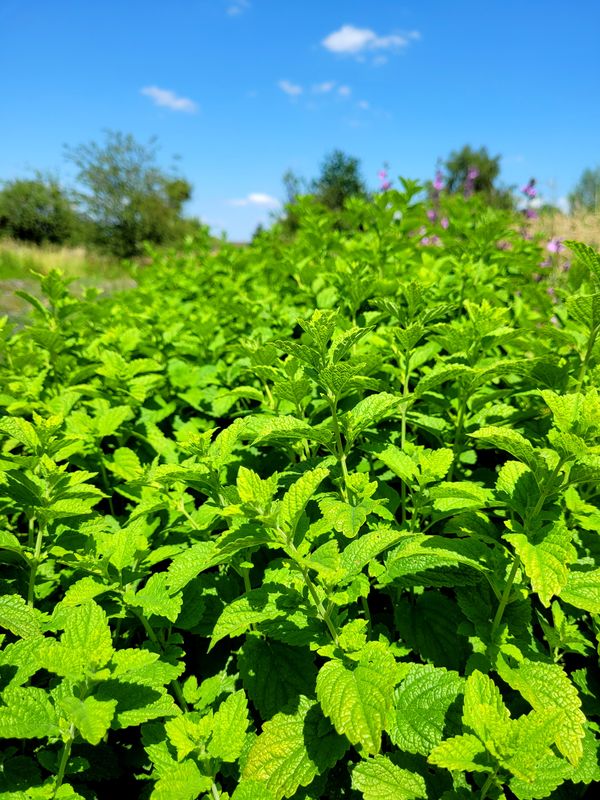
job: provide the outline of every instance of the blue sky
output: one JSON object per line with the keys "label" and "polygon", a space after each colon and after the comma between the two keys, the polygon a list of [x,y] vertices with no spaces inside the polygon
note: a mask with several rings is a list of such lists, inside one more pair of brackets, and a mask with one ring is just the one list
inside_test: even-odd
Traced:
{"label": "blue sky", "polygon": [[438,159],[467,143],[502,155],[502,182],[521,185],[534,175],[546,200],[557,202],[567,195],[585,168],[600,165],[600,4],[595,0],[499,0],[495,2],[418,0],[161,0],[0,0],[0,180],[31,175],[35,169],[52,170],[67,184],[73,180],[73,168],[63,159],[63,146],[102,139],[105,128],[130,132],[143,142],[157,135],[162,165],[171,165],[176,154],[180,172],[194,184],[194,196],[187,211],[235,239],[243,239],[276,208],[283,196],[282,175],[288,167],[307,177],[314,177],[325,154],[337,147],[360,159],[365,179],[375,189],[378,169],[387,161],[391,174],[424,179],[432,176]]}

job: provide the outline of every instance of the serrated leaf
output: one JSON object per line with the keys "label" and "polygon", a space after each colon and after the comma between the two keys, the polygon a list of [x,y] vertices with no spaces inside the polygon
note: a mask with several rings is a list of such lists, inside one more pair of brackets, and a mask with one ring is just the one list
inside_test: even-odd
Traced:
{"label": "serrated leaf", "polygon": [[254,471],[243,466],[240,466],[237,476],[236,484],[239,495],[242,502],[253,504],[261,508],[266,509],[272,500],[277,487],[278,477],[277,473],[265,480],[261,479],[259,475]]}
{"label": "serrated leaf", "polygon": [[95,697],[100,700],[116,700],[117,705],[112,727],[117,730],[129,727],[136,727],[150,720],[173,717],[181,713],[173,698],[162,689],[152,686],[114,680],[105,680],[95,692]]}
{"label": "serrated leaf", "polygon": [[59,642],[48,639],[44,640],[44,647],[40,649],[43,654],[45,668],[57,674],[75,678],[89,671],[94,672],[105,666],[112,659],[113,651],[111,635],[105,612],[93,600],[78,607],[68,609],[64,625],[64,632]]}
{"label": "serrated leaf", "polygon": [[244,690],[240,690],[227,697],[214,714],[212,726],[212,735],[207,748],[211,756],[225,762],[235,762],[239,757],[243,749],[246,736],[246,731],[249,723],[248,712],[248,706]]}
{"label": "serrated leaf", "polygon": [[243,781],[239,784],[231,797],[231,800],[275,800],[274,796],[264,784],[257,781],[250,780],[248,781]]}
{"label": "serrated leaf", "polygon": [[329,722],[325,720],[316,702],[302,697],[293,712],[276,714],[272,719],[263,724],[262,732],[254,742],[242,771],[242,782],[255,781],[263,783],[276,800],[292,797],[299,787],[308,785],[315,777],[334,765],[342,756],[347,748],[347,741],[334,732]]}
{"label": "serrated leaf", "polygon": [[600,569],[586,571],[570,571],[566,583],[560,594],[561,599],[577,608],[587,611],[593,614],[600,614]]}
{"label": "serrated leaf", "polygon": [[358,575],[362,570],[366,566],[379,555],[400,542],[402,538],[408,536],[406,532],[382,528],[364,534],[356,540],[350,543],[341,553],[341,563],[347,577]]}
{"label": "serrated leaf", "polygon": [[495,745],[498,740],[504,741],[510,737],[510,714],[504,703],[498,687],[493,680],[476,669],[467,679],[464,693],[463,722],[489,748],[498,749]]}
{"label": "serrated leaf", "polygon": [[21,444],[34,451],[41,447],[41,442],[32,424],[28,421],[20,417],[2,417],[0,420],[0,431],[6,434]]}
{"label": "serrated leaf", "polygon": [[293,608],[298,606],[299,597],[295,593],[283,591],[276,585],[265,586],[252,590],[225,606],[214,627],[210,645],[210,649],[219,641],[226,637],[237,636],[245,632],[251,625],[287,615]]}
{"label": "serrated leaf", "polygon": [[504,538],[511,543],[522,562],[525,572],[530,580],[533,591],[538,594],[543,605],[549,607],[552,597],[559,594],[567,582],[569,571],[567,566],[577,558],[577,551],[571,543],[572,532],[568,529],[564,523],[556,523],[543,529],[533,532],[530,537],[522,533],[505,534]]}
{"label": "serrated leaf", "polygon": [[529,466],[534,472],[541,467],[543,467],[543,463],[539,454],[528,440],[521,434],[517,431],[512,429],[494,426],[487,426],[469,435],[479,441],[489,446],[503,450],[511,454],[513,457]]}
{"label": "serrated leaf", "polygon": [[116,700],[98,700],[93,697],[88,697],[82,700],[73,696],[62,699],[61,706],[66,714],[70,723],[78,730],[83,739],[94,745],[99,743],[104,737],[111,725],[117,704]]}
{"label": "serrated leaf", "polygon": [[501,657],[497,667],[499,675],[514,689],[520,692],[535,710],[543,711],[555,708],[564,711],[561,725],[555,732],[555,742],[560,752],[576,767],[583,754],[584,725],[587,720],[581,710],[581,702],[576,688],[571,682],[561,666],[540,661],[536,662],[525,659],[513,668],[509,667]]}
{"label": "serrated leaf", "polygon": [[464,482],[443,482],[432,487],[429,492],[435,510],[443,513],[456,512],[471,509],[484,508],[489,502],[492,496],[489,490],[472,482],[462,481]]}
{"label": "serrated leaf", "polygon": [[441,742],[449,708],[462,690],[463,680],[456,672],[428,665],[412,664],[408,673],[394,694],[394,709],[388,731],[392,742],[402,750],[427,756],[435,746]]}
{"label": "serrated leaf", "polygon": [[326,663],[319,672],[317,679],[317,697],[326,716],[330,718],[339,734],[345,734],[350,742],[361,747],[364,752],[374,754],[379,753],[382,732],[388,723],[392,705],[393,690],[397,680],[395,657],[382,645],[372,642],[365,647],[358,662],[343,661],[334,659]]}
{"label": "serrated leaf", "polygon": [[467,733],[449,738],[443,741],[434,748],[428,757],[428,761],[433,764],[447,769],[451,771],[490,772],[492,768],[486,763],[488,759],[484,746],[476,736]]}
{"label": "serrated leaf", "polygon": [[314,694],[317,671],[314,664],[314,655],[307,649],[294,647],[249,635],[238,655],[238,666],[244,687],[263,718],[268,719],[301,695],[310,696]]}
{"label": "serrated leaf", "polygon": [[0,596],[0,627],[9,630],[14,634],[23,638],[40,635],[41,630],[39,613],[33,607],[28,605],[24,599],[18,595],[7,595]]}
{"label": "serrated leaf", "polygon": [[401,768],[384,756],[379,755],[361,762],[352,770],[352,787],[362,792],[364,800],[415,800],[428,797],[424,779],[420,775]]}
{"label": "serrated leaf", "polygon": [[404,402],[404,398],[385,392],[368,396],[360,401],[342,417],[342,425],[347,438],[352,442],[363,431],[385,418],[391,416],[399,407]]}
{"label": "serrated leaf", "polygon": [[202,792],[210,792],[212,785],[212,779],[202,775],[194,761],[188,759],[178,763],[174,762],[169,769],[163,772],[157,782],[151,795],[151,800],[196,800]]}
{"label": "serrated leaf", "polygon": [[4,705],[0,707],[0,737],[5,738],[25,739],[38,738],[51,738],[59,735],[56,713],[48,695],[44,689],[33,687],[24,688],[11,686],[6,688],[2,693],[2,701]]}
{"label": "serrated leaf", "polygon": [[288,490],[282,499],[279,514],[279,520],[281,525],[293,535],[299,520],[307,504],[315,492],[321,482],[328,476],[329,472],[327,469],[318,467],[303,474]]}
{"label": "serrated leaf", "polygon": [[217,553],[216,543],[212,542],[197,542],[186,550],[174,557],[166,572],[166,581],[170,592],[174,593],[180,591],[192,580],[205,570],[219,563],[221,559]]}
{"label": "serrated leaf", "polygon": [[600,254],[591,246],[579,241],[571,240],[565,240],[564,244],[569,247],[586,266],[600,283]]}
{"label": "serrated leaf", "polygon": [[133,605],[141,607],[145,616],[155,615],[164,617],[175,623],[181,610],[182,604],[182,594],[172,592],[168,586],[169,577],[166,572],[152,574],[144,586],[144,587],[136,592],[131,601]]}
{"label": "serrated leaf", "polygon": [[336,499],[326,498],[319,502],[319,507],[324,517],[332,526],[337,531],[341,533],[348,538],[354,538],[367,519],[367,512],[364,506],[360,505],[354,506],[349,503]]}

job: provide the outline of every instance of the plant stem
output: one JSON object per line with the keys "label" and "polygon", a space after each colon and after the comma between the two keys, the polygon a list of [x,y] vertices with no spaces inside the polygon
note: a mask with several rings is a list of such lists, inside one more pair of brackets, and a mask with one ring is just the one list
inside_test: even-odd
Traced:
{"label": "plant stem", "polygon": [[42,544],[45,531],[45,524],[38,520],[38,528],[35,546],[34,556],[31,562],[31,566],[28,590],[28,605],[33,606],[34,604],[35,592],[35,580],[37,572],[41,559]]}
{"label": "plant stem", "polygon": [[343,446],[337,413],[337,401],[328,397],[328,402],[330,407],[333,425],[333,429],[336,439],[337,453],[337,457],[341,467],[343,478],[343,485],[341,489],[342,496],[345,502],[348,502],[348,496],[347,487],[348,475],[345,450]]}
{"label": "plant stem", "polygon": [[[409,366],[410,362],[408,353],[404,353],[404,374],[402,392],[403,398],[406,398],[409,392],[409,385],[410,371]],[[401,450],[404,452],[406,441],[406,426],[407,404],[405,401],[402,406],[401,419]],[[402,480],[401,493],[401,507],[402,523],[406,523],[406,510],[407,488],[405,482]]]}
{"label": "plant stem", "polygon": [[493,643],[497,629],[499,626],[509,599],[510,595],[521,561],[519,556],[516,556],[510,573],[502,595],[492,625],[491,634],[490,638]]}
{"label": "plant stem", "polygon": [[338,632],[328,612],[325,608],[319,596],[315,585],[309,575],[308,570],[304,565],[294,545],[289,543],[286,549],[288,555],[295,563],[299,569],[317,610],[318,615],[326,625],[333,641],[337,646],[338,642]]}
{"label": "plant stem", "polygon": [[113,504],[111,487],[110,486],[105,466],[103,462],[103,451],[98,446],[96,457],[99,464],[103,484],[108,497],[108,502],[111,516],[115,517],[115,512]]}
{"label": "plant stem", "polygon": [[485,782],[482,787],[480,796],[480,800],[484,800],[487,796],[488,791],[491,787],[496,777],[498,769],[496,769],[491,773],[489,774]]}
{"label": "plant stem", "polygon": [[[152,626],[144,614],[137,609],[132,609],[142,624],[149,638],[163,654],[165,652],[164,647],[158,638]],[[188,707],[183,695],[183,691],[178,679],[174,679],[170,684],[178,704],[184,712],[188,712]]]}
{"label": "plant stem", "polygon": [[455,434],[453,446],[454,459],[453,460],[448,473],[447,480],[451,482],[461,447],[464,427],[464,420],[467,403],[467,395],[466,392],[460,395],[458,410]]}
{"label": "plant stem", "polygon": [[212,782],[211,791],[212,795],[214,799],[215,800],[220,800],[221,795],[220,794],[219,790],[214,781]]}
{"label": "plant stem", "polygon": [[52,797],[55,797],[62,784],[70,755],[74,737],[74,727],[72,724],[69,731],[69,738],[64,743],[58,772],[56,776],[55,786]]}

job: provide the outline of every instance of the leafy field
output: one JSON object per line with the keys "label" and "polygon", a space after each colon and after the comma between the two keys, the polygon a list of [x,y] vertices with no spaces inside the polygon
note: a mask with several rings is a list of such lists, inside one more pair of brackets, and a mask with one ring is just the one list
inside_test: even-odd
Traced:
{"label": "leafy field", "polygon": [[19,331],[2,326],[0,525],[2,568],[0,679],[0,798],[108,798],[118,793],[155,800],[342,800],[584,797],[599,779],[600,483],[600,257],[585,244],[547,250],[518,232],[512,216],[458,197],[434,212],[414,200],[418,187],[407,183],[370,201],[356,200],[339,216],[303,200],[294,211],[298,232],[288,239],[277,225],[245,248],[224,247],[214,254],[208,237],[189,241],[184,252],[161,255],[139,277],[139,287],[106,298],[74,297],[56,271],[41,279],[44,303],[32,296],[30,323]]}

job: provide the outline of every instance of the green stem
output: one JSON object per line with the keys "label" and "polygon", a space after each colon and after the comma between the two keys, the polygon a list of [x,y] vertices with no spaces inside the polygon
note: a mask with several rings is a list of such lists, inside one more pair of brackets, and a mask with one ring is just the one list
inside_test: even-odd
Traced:
{"label": "green stem", "polygon": [[73,724],[71,726],[69,732],[69,738],[64,743],[60,762],[58,772],[56,776],[55,784],[53,794],[53,798],[55,797],[62,784],[70,755],[75,733]]}
{"label": "green stem", "polygon": [[576,393],[580,392],[586,375],[587,369],[595,343],[598,334],[600,330],[600,326],[595,328],[591,331],[585,355],[582,361],[577,384],[575,389]]}
{"label": "green stem", "polygon": [[493,772],[488,775],[488,777],[482,787],[480,796],[480,800],[485,800],[487,794],[493,783],[496,777],[497,773],[497,767]]}
{"label": "green stem", "polygon": [[185,502],[183,497],[182,497],[178,506],[178,510],[185,518],[190,524],[193,530],[199,530],[199,526],[197,524],[185,508]]}
{"label": "green stem", "polygon": [[33,606],[35,597],[35,580],[37,572],[41,559],[42,544],[45,531],[45,525],[38,521],[38,528],[35,546],[34,556],[31,562],[31,566],[28,590],[28,605]]}
{"label": "green stem", "polygon": [[336,438],[337,457],[341,467],[343,478],[343,485],[341,489],[342,496],[345,502],[348,502],[348,494],[347,489],[348,475],[345,450],[342,441],[337,412],[337,401],[327,397],[331,412],[334,434]]}
{"label": "green stem", "polygon": [[[404,353],[405,364],[403,384],[403,398],[406,398],[409,392],[409,385],[410,371],[409,366],[410,362],[408,353]],[[406,428],[407,402],[403,403],[401,415],[401,450],[404,452],[406,441]],[[406,511],[407,489],[405,482],[402,480],[401,493],[401,507],[402,523],[406,523]]]}
{"label": "green stem", "polygon": [[494,642],[495,634],[500,624],[504,614],[516,576],[518,570],[521,562],[519,555],[514,560],[513,565],[503,592],[492,624],[491,635],[491,641]]}
{"label": "green stem", "polygon": [[453,475],[457,460],[461,447],[464,428],[464,420],[467,403],[467,394],[465,393],[460,395],[453,449],[454,457],[448,473],[447,480],[451,482]]}
{"label": "green stem", "polygon": [[[162,653],[164,653],[164,647],[158,638],[152,626],[144,614],[137,609],[132,609],[132,610],[141,622],[149,638]],[[171,688],[179,706],[184,712],[188,712],[188,707],[183,695],[183,691],[178,679],[174,679],[170,684]]]}
{"label": "green stem", "polygon": [[214,781],[212,782],[211,791],[212,795],[214,799],[215,800],[220,800],[221,796],[218,788]]}
{"label": "green stem", "polygon": [[112,491],[108,479],[107,473],[103,461],[103,451],[98,446],[96,455],[99,465],[103,484],[108,497],[108,502],[111,516],[115,517],[115,512],[112,497]]}
{"label": "green stem", "polygon": [[305,583],[312,598],[318,614],[327,627],[332,639],[337,646],[338,644],[338,632],[328,612],[325,608],[319,596],[315,585],[309,575],[308,570],[304,565],[294,545],[290,544],[285,548],[288,555],[298,567],[303,577]]}

